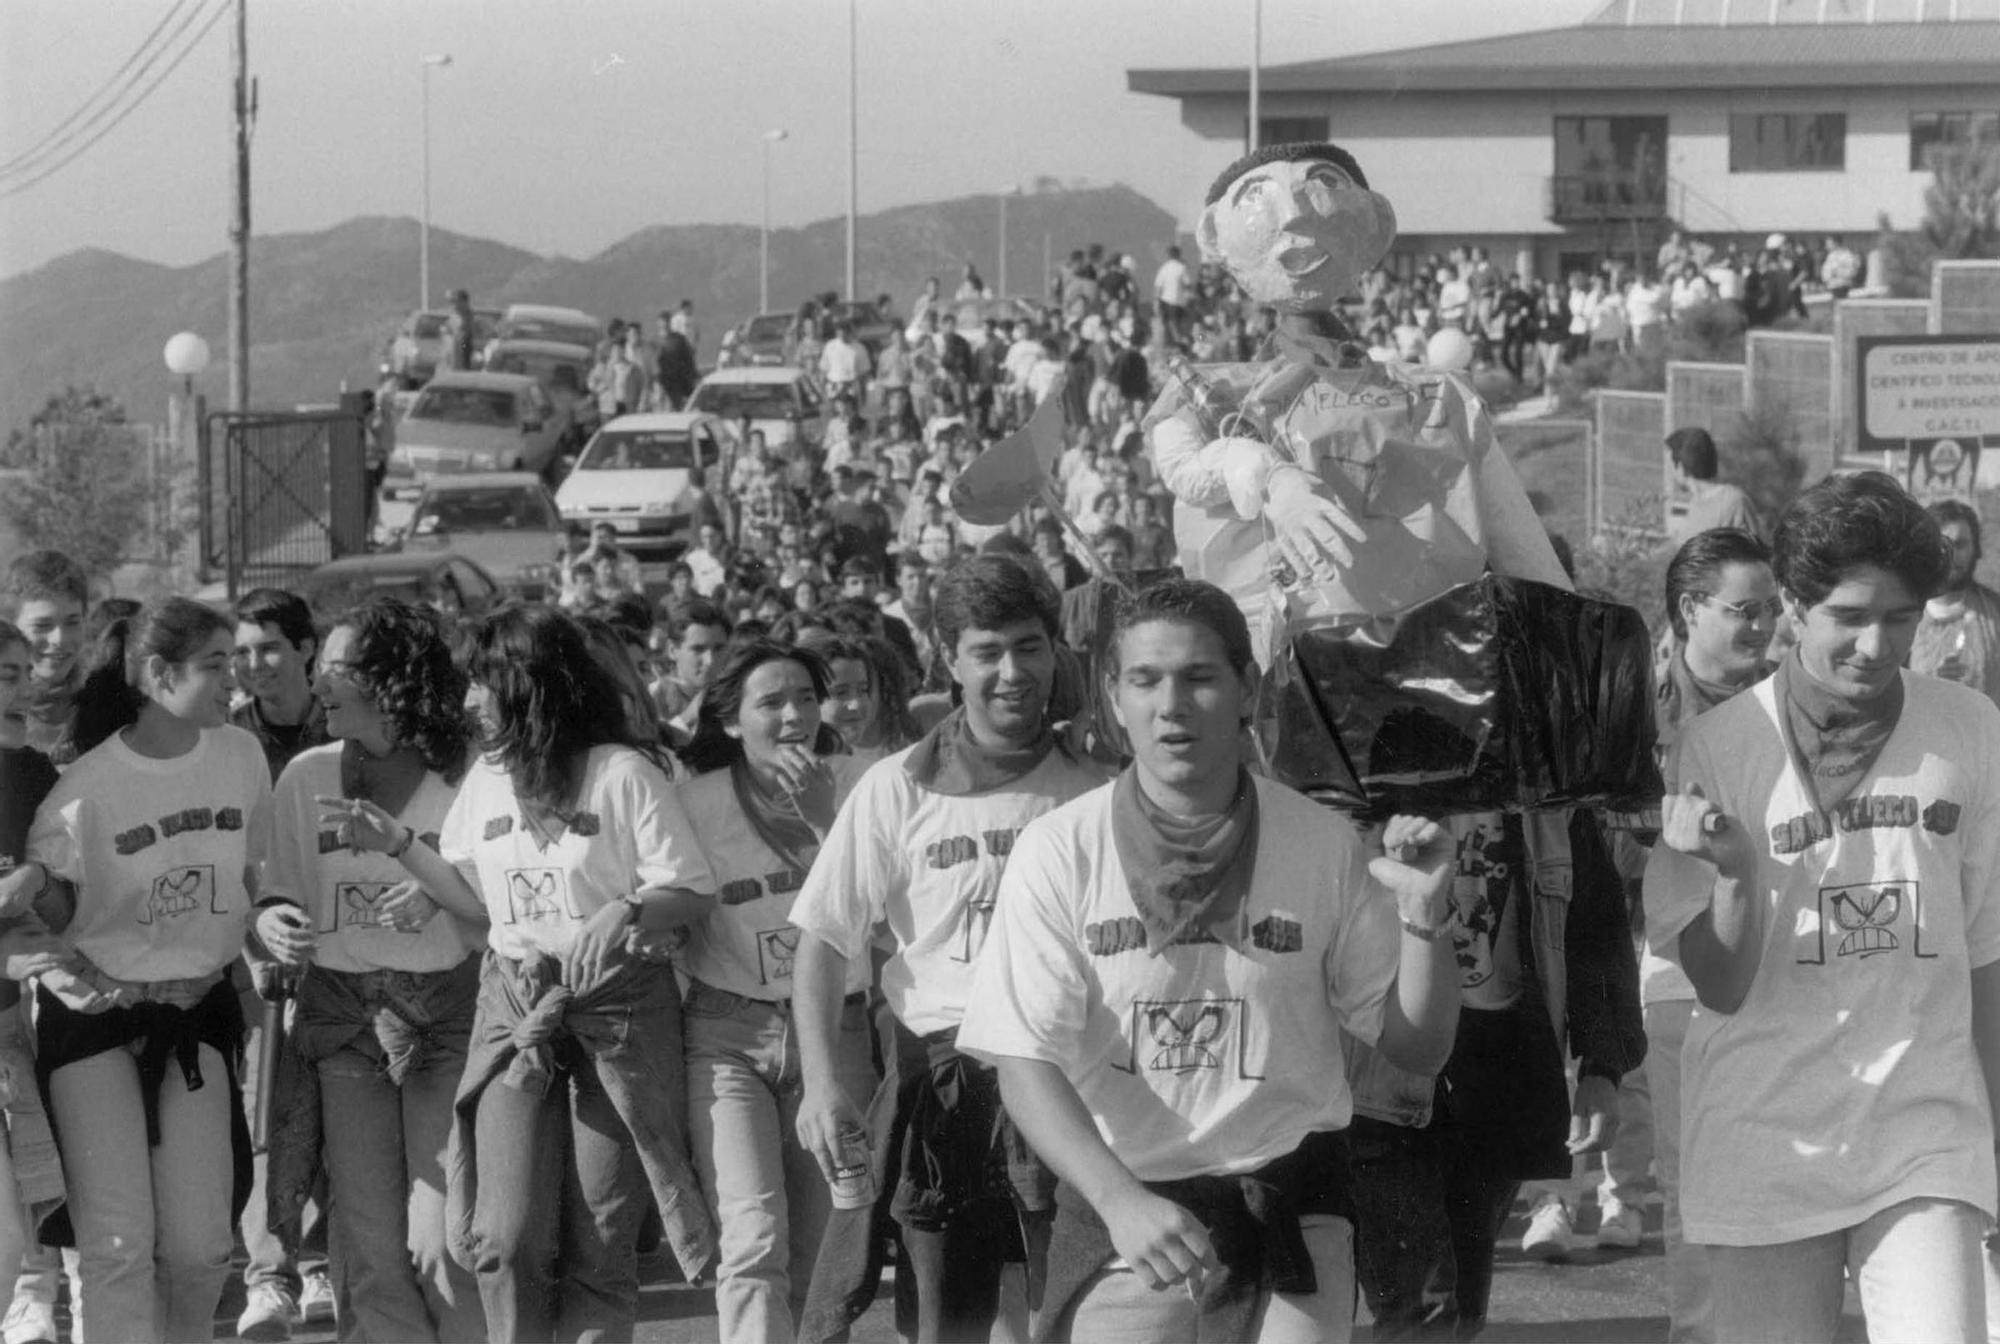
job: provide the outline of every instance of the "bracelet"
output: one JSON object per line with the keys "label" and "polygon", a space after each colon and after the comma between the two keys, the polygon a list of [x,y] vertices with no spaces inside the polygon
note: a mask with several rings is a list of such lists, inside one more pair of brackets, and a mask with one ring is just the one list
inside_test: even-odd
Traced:
{"label": "bracelet", "polygon": [[406,826],[403,834],[396,844],[385,852],[385,856],[393,860],[400,860],[414,842],[416,834],[413,826]]}
{"label": "bracelet", "polygon": [[1427,926],[1419,924],[1405,916],[1400,920],[1403,931],[1424,942],[1431,943],[1436,941],[1441,931],[1441,926]]}

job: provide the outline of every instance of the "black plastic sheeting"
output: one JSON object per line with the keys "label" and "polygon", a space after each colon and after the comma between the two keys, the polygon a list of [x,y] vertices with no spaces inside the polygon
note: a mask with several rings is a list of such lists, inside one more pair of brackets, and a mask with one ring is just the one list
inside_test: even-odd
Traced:
{"label": "black plastic sheeting", "polygon": [[1332,806],[1376,819],[1401,812],[1435,817],[1460,812],[1587,806],[1623,809],[1657,806],[1663,785],[1655,762],[1650,636],[1638,611],[1527,580],[1489,574],[1403,613],[1351,627],[1294,633],[1290,672],[1276,688],[1275,737],[1268,764],[1274,776]]}

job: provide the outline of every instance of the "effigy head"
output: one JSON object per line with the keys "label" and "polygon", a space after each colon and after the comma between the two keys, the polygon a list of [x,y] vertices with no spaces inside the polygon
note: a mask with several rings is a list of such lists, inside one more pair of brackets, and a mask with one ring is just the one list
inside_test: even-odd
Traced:
{"label": "effigy head", "polygon": [[1385,255],[1396,234],[1395,212],[1386,198],[1370,189],[1358,164],[1344,149],[1323,142],[1268,145],[1232,163],[1212,184],[1196,235],[1205,259],[1223,264],[1251,300],[1287,311],[1327,310],[1352,290],[1357,279]]}

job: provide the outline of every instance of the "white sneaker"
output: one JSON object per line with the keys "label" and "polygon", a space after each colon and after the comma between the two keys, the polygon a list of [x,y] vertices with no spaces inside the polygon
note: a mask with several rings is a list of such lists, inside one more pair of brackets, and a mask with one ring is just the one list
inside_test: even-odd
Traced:
{"label": "white sneaker", "polygon": [[1596,1245],[1601,1248],[1618,1249],[1635,1249],[1640,1246],[1643,1229],[1643,1218],[1640,1210],[1625,1204],[1614,1197],[1607,1197],[1600,1204],[1601,1217],[1596,1236]]}
{"label": "white sneaker", "polygon": [[1532,1210],[1529,1224],[1522,1241],[1522,1252],[1529,1257],[1546,1261],[1565,1259],[1572,1250],[1574,1233],[1571,1215],[1564,1202],[1556,1196],[1548,1196]]}
{"label": "white sneaker", "polygon": [[291,1325],[297,1316],[298,1308],[291,1294],[279,1284],[265,1282],[253,1285],[248,1290],[246,1307],[235,1324],[238,1338],[260,1344],[282,1344],[290,1339]]}
{"label": "white sneaker", "polygon": [[300,1322],[307,1324],[331,1323],[335,1317],[335,1298],[329,1275],[322,1269],[304,1274],[298,1304]]}
{"label": "white sneaker", "polygon": [[16,1296],[12,1301],[0,1326],[0,1338],[4,1338],[4,1344],[56,1344],[60,1338],[52,1305],[32,1298]]}

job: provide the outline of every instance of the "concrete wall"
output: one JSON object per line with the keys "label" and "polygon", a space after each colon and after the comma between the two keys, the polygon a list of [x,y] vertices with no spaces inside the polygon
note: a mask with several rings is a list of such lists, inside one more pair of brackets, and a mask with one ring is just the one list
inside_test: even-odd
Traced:
{"label": "concrete wall", "polygon": [[[1564,90],[1385,95],[1291,94],[1263,98],[1262,116],[1327,116],[1333,140],[1354,152],[1371,182],[1395,204],[1402,233],[1462,239],[1490,235],[1559,237],[1564,231],[1544,217],[1544,181],[1554,173],[1553,118],[1571,115],[1665,115],[1668,119],[1668,171],[1674,180],[1669,205],[1695,231],[1708,233],[1873,232],[1882,212],[1900,229],[1917,225],[1929,174],[1909,168],[1909,120],[1911,112],[1991,106],[2000,99],[2000,85],[1922,89],[1634,92]],[[1846,112],[1846,170],[1835,172],[1730,173],[1728,117],[1755,112]],[[1241,152],[1245,102],[1238,96],[1182,99],[1183,122],[1194,133],[1187,198],[1165,203],[1192,221],[1209,180]]]}

